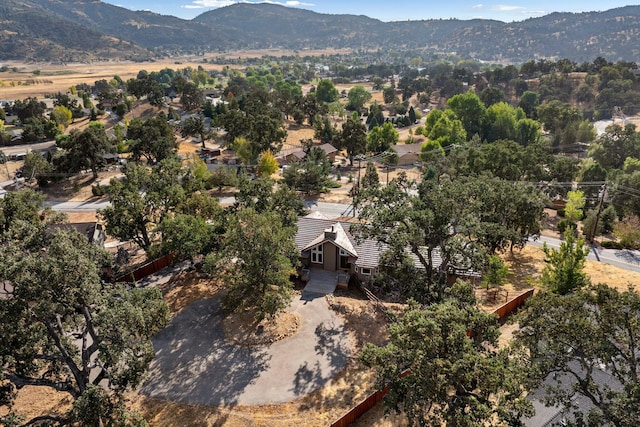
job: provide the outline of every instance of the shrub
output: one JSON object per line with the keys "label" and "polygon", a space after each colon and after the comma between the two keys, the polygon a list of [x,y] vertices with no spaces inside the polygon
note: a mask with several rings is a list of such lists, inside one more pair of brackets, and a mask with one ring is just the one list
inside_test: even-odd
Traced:
{"label": "shrub", "polygon": [[614,241],[603,241],[601,244],[603,248],[610,249],[624,249],[624,245],[620,242]]}
{"label": "shrub", "polygon": [[94,196],[99,197],[103,196],[107,193],[108,187],[104,186],[99,185],[101,184],[96,184],[91,187],[93,197]]}
{"label": "shrub", "polygon": [[570,228],[574,230],[578,227],[577,226],[576,224],[566,219],[563,219],[558,222],[557,228],[558,226],[558,231],[563,234],[568,229],[566,228]]}

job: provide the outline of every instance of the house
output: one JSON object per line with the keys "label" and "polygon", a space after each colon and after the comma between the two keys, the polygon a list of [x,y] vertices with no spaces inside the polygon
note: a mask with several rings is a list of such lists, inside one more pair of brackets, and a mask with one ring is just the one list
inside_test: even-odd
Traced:
{"label": "house", "polygon": [[295,242],[300,252],[303,268],[308,269],[316,268],[328,271],[343,272],[357,275],[360,280],[368,280],[373,274],[377,273],[380,254],[387,248],[370,238],[358,243],[349,231],[352,223],[327,219],[316,214],[298,219],[298,231],[295,237]]}
{"label": "house", "polygon": [[[297,148],[292,150],[284,150],[279,153],[278,158],[280,165],[289,164],[296,161],[302,161],[306,156],[306,152],[301,148]],[[319,148],[324,151],[328,159],[333,163],[339,151],[332,145],[328,143],[323,144],[311,146]]]}
{"label": "house", "polygon": [[[327,218],[321,215],[313,213],[299,219],[297,224],[298,230],[295,239],[296,246],[300,252],[303,269],[321,269],[327,271],[348,273],[363,281],[368,281],[371,277],[379,272],[379,263],[381,254],[387,249],[387,245],[372,239],[364,239],[358,242],[351,233],[352,222]],[[475,278],[480,277],[477,272],[466,269],[456,269],[455,273],[458,277]],[[417,268],[423,268],[416,256],[409,254]],[[434,253],[434,266],[439,265],[442,261],[438,253]]]}
{"label": "house", "polygon": [[394,145],[390,148],[397,153],[398,158],[397,165],[401,166],[405,166],[412,165],[416,162],[420,161],[420,152],[422,143],[415,143],[411,144],[400,144]]}
{"label": "house", "polygon": [[106,163],[110,165],[117,164],[119,160],[119,154],[117,153],[104,153],[102,156]]}
{"label": "house", "polygon": [[104,243],[106,238],[106,234],[102,224],[95,222],[83,222],[81,223],[74,223],[54,224],[49,226],[48,229],[52,231],[58,229],[74,229],[87,237],[88,241],[100,247],[104,247]]}
{"label": "house", "polygon": [[[535,414],[533,417],[522,419],[524,426],[529,427],[542,427],[554,425],[575,425],[574,411],[587,415],[595,406],[589,398],[572,390],[572,385],[576,379],[566,372],[558,374],[558,380],[554,379],[556,374],[549,374],[545,379],[540,387],[532,393],[528,394],[527,398],[531,401],[535,409]],[[565,412],[564,408],[560,406],[549,406],[545,405],[544,401],[547,396],[547,386],[556,386],[558,385],[573,397],[571,398],[574,409],[569,412]],[[595,368],[591,374],[596,386],[603,388],[607,387],[614,391],[618,391],[622,389],[622,385],[615,376],[602,366]],[[582,369],[578,363],[574,360],[569,362],[570,369],[575,372],[582,374]]]}

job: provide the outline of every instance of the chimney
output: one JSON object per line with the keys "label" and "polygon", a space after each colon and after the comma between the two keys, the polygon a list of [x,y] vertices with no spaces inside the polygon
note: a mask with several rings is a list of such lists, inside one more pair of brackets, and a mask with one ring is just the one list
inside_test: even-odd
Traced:
{"label": "chimney", "polygon": [[329,229],[325,230],[325,238],[333,240],[337,239],[336,238],[337,234],[334,229],[334,227],[332,224],[331,229]]}

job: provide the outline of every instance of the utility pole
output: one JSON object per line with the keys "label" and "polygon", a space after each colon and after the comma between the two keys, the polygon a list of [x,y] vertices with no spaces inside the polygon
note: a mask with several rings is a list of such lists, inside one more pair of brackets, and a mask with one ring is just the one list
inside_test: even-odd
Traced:
{"label": "utility pole", "polygon": [[601,195],[597,212],[593,227],[591,231],[590,239],[590,243],[594,243],[595,238],[600,215],[602,210],[605,197],[607,189],[607,186],[605,182],[602,187],[601,191]]}

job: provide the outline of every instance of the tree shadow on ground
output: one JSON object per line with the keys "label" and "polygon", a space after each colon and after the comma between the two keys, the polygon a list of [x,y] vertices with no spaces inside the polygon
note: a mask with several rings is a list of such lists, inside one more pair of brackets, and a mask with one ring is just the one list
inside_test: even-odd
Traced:
{"label": "tree shadow on ground", "polygon": [[[357,292],[341,291],[335,294],[339,296],[331,304],[333,310],[339,314],[344,324],[343,329],[349,332],[354,345],[349,354],[344,369],[333,379],[328,387],[324,387],[311,393],[303,398],[300,410],[312,409],[335,412],[336,418],[360,402],[369,394],[375,390],[373,372],[362,365],[358,359],[358,352],[363,345],[368,342],[378,345],[383,345],[388,340],[387,321],[385,315],[379,312]],[[339,360],[340,356],[332,346],[340,330],[330,323],[325,323],[317,327],[315,331],[317,338],[315,351],[320,354],[327,354],[329,359],[336,356]],[[395,307],[396,303],[389,306]]]}
{"label": "tree shadow on ground", "polygon": [[298,369],[295,374],[294,383],[292,390],[298,395],[305,395],[310,393],[326,382],[326,378],[323,378],[320,366],[318,361],[316,361],[312,368],[309,367],[308,362],[304,362]]}
{"label": "tree shadow on ground", "polygon": [[345,340],[341,337],[347,333],[343,324],[338,326],[335,322],[325,322],[318,325],[315,330],[315,334],[317,339],[314,349],[317,354],[323,356],[328,356],[330,364],[333,366],[343,366],[347,360],[347,355],[351,352]]}
{"label": "tree shadow on ground", "polygon": [[638,265],[640,265],[640,254],[638,251],[634,251],[626,249],[625,250],[621,250],[616,252],[615,255],[616,257],[621,259],[625,261],[626,262]]}
{"label": "tree shadow on ground", "polygon": [[173,318],[168,327],[154,337],[153,344],[156,351],[156,357],[151,366],[150,379],[141,389],[142,394],[151,397],[194,404],[213,405],[229,405],[238,403],[238,399],[248,385],[252,384],[268,366],[270,358],[262,349],[235,346],[226,342],[222,327],[223,313],[219,298],[199,300],[185,308]]}

